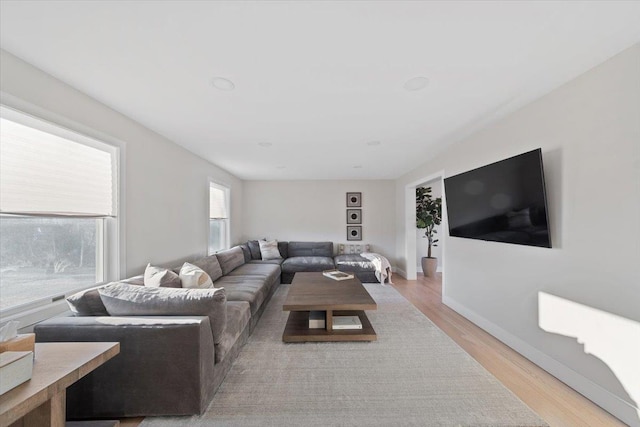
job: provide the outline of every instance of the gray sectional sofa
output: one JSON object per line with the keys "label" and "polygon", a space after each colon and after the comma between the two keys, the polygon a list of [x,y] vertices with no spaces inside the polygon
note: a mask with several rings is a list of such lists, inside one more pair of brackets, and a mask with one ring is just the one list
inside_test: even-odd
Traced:
{"label": "gray sectional sofa", "polygon": [[[303,271],[319,271],[336,268],[355,272],[363,282],[376,281],[373,266],[362,257],[350,255],[333,256],[333,244],[329,242],[278,242],[281,259],[262,259],[258,241],[250,241],[244,244],[192,262],[210,276],[216,289],[191,292],[201,299],[192,304],[179,302],[179,296],[193,291],[187,289],[149,288],[141,275],[85,291],[68,298],[76,315],[50,319],[35,326],[36,342],[86,341],[118,341],[122,345],[119,355],[69,388],[67,394],[67,414],[70,419],[200,414],[204,412],[241,349],[250,336],[272,295],[280,283],[290,283],[295,273]],[[155,298],[160,300],[158,304],[149,303]],[[185,300],[193,301],[193,295]]]}
{"label": "gray sectional sofa", "polygon": [[282,259],[277,260],[262,260],[258,241],[254,240],[242,245],[245,256],[245,261],[249,263],[273,263],[280,264],[282,268],[282,283],[291,283],[296,272],[321,271],[335,269],[342,271],[354,273],[362,283],[378,282],[375,273],[375,268],[372,262],[357,254],[345,254],[334,256],[333,242],[278,242],[278,246]]}

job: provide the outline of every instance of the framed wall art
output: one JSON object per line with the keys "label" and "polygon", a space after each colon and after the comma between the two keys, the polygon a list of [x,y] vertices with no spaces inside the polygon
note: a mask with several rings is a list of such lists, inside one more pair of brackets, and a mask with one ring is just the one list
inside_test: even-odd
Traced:
{"label": "framed wall art", "polygon": [[362,227],[360,226],[347,226],[347,240],[350,241],[361,241],[362,239]]}
{"label": "framed wall art", "polygon": [[347,224],[362,224],[362,209],[347,209]]}
{"label": "framed wall art", "polygon": [[347,194],[346,192],[347,207],[361,207],[362,205],[362,193],[360,192],[348,192]]}

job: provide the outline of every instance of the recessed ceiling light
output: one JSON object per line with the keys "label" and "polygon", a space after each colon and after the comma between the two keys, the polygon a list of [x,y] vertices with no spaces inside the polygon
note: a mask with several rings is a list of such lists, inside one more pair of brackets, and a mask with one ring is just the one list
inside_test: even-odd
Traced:
{"label": "recessed ceiling light", "polygon": [[261,142],[257,144],[259,145],[259,146],[267,148],[272,146],[273,144],[269,142]]}
{"label": "recessed ceiling light", "polygon": [[352,167],[355,169],[361,169],[362,167],[362,165],[356,165]]}
{"label": "recessed ceiling light", "polygon": [[408,80],[404,85],[404,89],[408,91],[416,91],[420,90],[424,88],[428,85],[429,81],[429,79],[425,77],[421,76],[417,76]]}
{"label": "recessed ceiling light", "polygon": [[377,146],[381,144],[381,142],[379,141],[370,141],[366,143],[366,145],[371,146]]}
{"label": "recessed ceiling light", "polygon": [[235,89],[235,85],[231,80],[221,77],[215,77],[211,79],[211,85],[216,88],[223,91],[231,91]]}

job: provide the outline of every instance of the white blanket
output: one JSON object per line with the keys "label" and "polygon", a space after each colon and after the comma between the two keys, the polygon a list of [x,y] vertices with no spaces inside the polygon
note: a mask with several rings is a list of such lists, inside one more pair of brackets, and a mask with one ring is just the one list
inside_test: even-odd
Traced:
{"label": "white blanket", "polygon": [[392,272],[391,266],[387,258],[377,253],[372,253],[366,252],[361,254],[361,256],[371,261],[375,268],[375,273],[376,277],[380,282],[380,284],[385,285],[386,278],[388,279],[388,283],[392,284],[391,280]]}

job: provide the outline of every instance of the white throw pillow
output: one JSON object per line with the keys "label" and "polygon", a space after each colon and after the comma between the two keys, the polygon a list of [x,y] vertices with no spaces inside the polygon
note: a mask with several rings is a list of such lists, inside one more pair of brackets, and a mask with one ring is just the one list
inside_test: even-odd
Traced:
{"label": "white throw pillow", "polygon": [[169,269],[153,266],[149,263],[146,268],[144,274],[144,285],[152,287],[163,287],[180,288],[181,286],[180,276]]}
{"label": "white throw pillow", "polygon": [[183,288],[199,288],[197,289],[214,288],[213,283],[209,275],[204,271],[198,267],[192,264],[185,262],[180,270],[179,277],[181,279]]}
{"label": "white throw pillow", "polygon": [[264,240],[259,240],[258,242],[260,247],[261,255],[263,260],[281,259],[282,257],[280,253],[278,248],[278,244],[277,240],[268,241]]}

